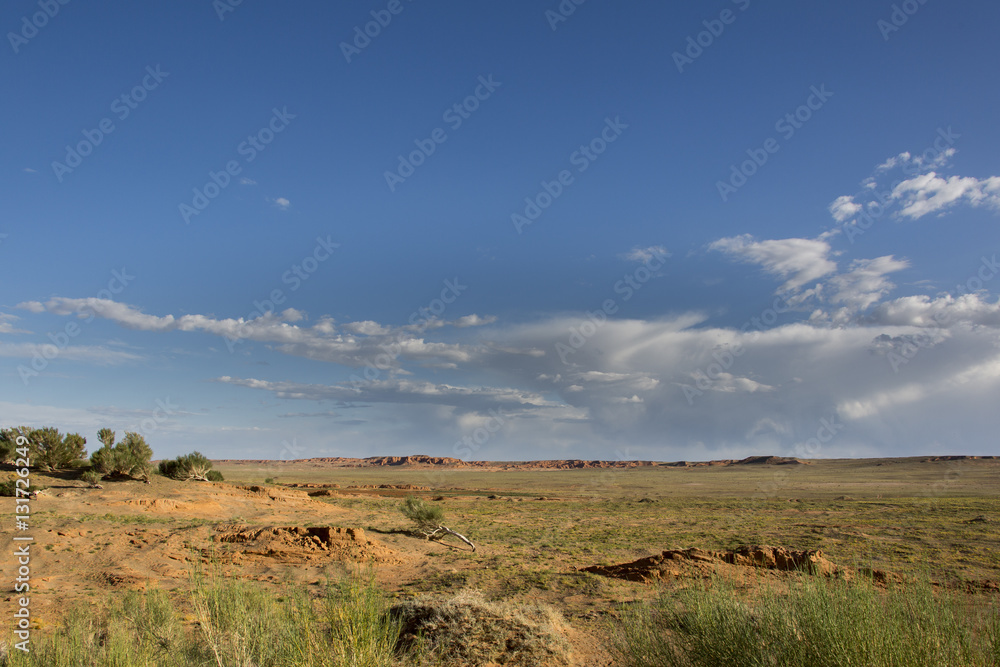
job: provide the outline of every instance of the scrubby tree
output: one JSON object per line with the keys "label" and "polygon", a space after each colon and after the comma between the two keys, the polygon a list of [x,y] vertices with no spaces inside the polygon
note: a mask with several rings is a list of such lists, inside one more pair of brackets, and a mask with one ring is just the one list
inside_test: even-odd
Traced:
{"label": "scrubby tree", "polygon": [[31,442],[32,460],[34,465],[47,470],[54,470],[67,467],[75,461],[86,457],[85,438],[76,433],[63,435],[55,427],[45,427],[32,430],[29,436]]}
{"label": "scrubby tree", "polygon": [[126,432],[123,440],[117,444],[114,444],[115,433],[109,429],[101,429],[98,434],[99,438],[105,445],[93,453],[90,460],[92,468],[104,476],[147,479],[150,471],[150,462],[153,452],[142,435],[134,432]]}
{"label": "scrubby tree", "polygon": [[444,518],[444,511],[440,506],[428,504],[423,500],[408,495],[400,509],[403,515],[414,523],[416,532],[429,539],[439,539],[446,534],[454,535],[470,546],[475,552],[476,546],[464,536],[441,524]]}
{"label": "scrubby tree", "polygon": [[113,447],[115,443],[116,433],[108,428],[103,428],[98,431],[98,439],[104,446]]}
{"label": "scrubby tree", "polygon": [[178,480],[185,480],[214,481],[209,478],[213,462],[199,452],[195,451],[190,454],[180,456],[172,460],[164,460],[159,463],[159,473],[167,477]]}
{"label": "scrubby tree", "polygon": [[17,438],[22,436],[27,437],[33,429],[24,426],[13,428],[8,428],[0,430],[0,463],[13,463],[18,456],[16,451],[18,447],[17,442]]}

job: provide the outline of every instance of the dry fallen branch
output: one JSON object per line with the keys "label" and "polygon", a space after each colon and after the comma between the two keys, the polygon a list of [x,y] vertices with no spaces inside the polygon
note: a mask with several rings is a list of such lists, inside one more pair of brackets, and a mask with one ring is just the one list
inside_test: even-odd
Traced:
{"label": "dry fallen branch", "polygon": [[429,532],[423,531],[425,535],[428,539],[433,539],[436,534],[441,531],[444,531],[457,537],[470,546],[473,552],[477,551],[475,545],[463,535],[444,526],[439,525],[434,530]]}

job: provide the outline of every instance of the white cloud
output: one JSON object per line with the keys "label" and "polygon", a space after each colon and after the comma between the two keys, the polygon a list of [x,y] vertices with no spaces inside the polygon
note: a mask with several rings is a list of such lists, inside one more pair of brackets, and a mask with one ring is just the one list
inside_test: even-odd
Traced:
{"label": "white cloud", "polygon": [[279,208],[283,210],[287,210],[291,205],[291,203],[288,199],[281,197],[274,199],[268,199],[273,203]]}
{"label": "white cloud", "polygon": [[900,212],[901,216],[917,220],[927,214],[945,210],[963,201],[973,206],[985,205],[1000,211],[1000,175],[981,180],[971,177],[954,176],[943,178],[932,171],[902,182],[892,191],[893,199],[899,199],[903,207]]}
{"label": "white cloud", "polygon": [[834,303],[841,303],[858,313],[881,300],[895,285],[884,276],[910,267],[906,260],[897,260],[892,255],[871,259],[862,259],[852,262],[847,273],[834,276],[828,281],[833,289],[830,301]]}
{"label": "white cloud", "polygon": [[20,318],[12,314],[0,313],[0,334],[14,334],[31,333],[28,331],[15,328],[13,323],[19,320]]}
{"label": "white cloud", "polygon": [[836,263],[829,259],[832,247],[823,239],[810,239],[794,238],[775,240],[755,241],[751,235],[745,234],[740,236],[723,238],[712,243],[709,247],[762,266],[766,272],[787,279],[780,291],[796,290],[827,275],[836,271]]}
{"label": "white cloud", "polygon": [[838,197],[830,206],[829,209],[831,214],[837,222],[843,222],[851,218],[862,210],[862,206],[854,201],[854,198],[848,195]]}
{"label": "white cloud", "polygon": [[987,301],[985,295],[973,294],[967,294],[959,296],[944,295],[937,298],[921,295],[903,297],[881,304],[866,316],[866,321],[872,324],[895,326],[934,327],[947,327],[962,323],[992,327],[1000,327],[1000,299],[991,303]]}
{"label": "white cloud", "polygon": [[205,333],[224,337],[230,341],[252,341],[276,344],[279,351],[297,356],[355,367],[378,363],[388,371],[398,370],[402,360],[414,360],[427,363],[456,363],[470,360],[475,352],[474,348],[457,344],[427,341],[420,335],[428,328],[438,328],[450,324],[432,320],[422,325],[406,325],[394,328],[371,322],[353,323],[340,332],[331,318],[322,318],[310,328],[293,324],[303,318],[300,311],[289,309],[278,315],[271,313],[251,320],[227,318],[222,320],[203,315],[165,316],[149,315],[132,306],[107,299],[91,298],[77,299],[55,297],[45,302],[24,302],[17,307],[34,312],[48,312],[61,315],[76,315],[82,318],[97,316],[113,321],[128,328],[149,332],[184,331]]}
{"label": "white cloud", "polygon": [[0,342],[0,357],[7,357],[31,359],[37,356],[44,359],[54,359],[58,358],[101,365],[115,365],[144,359],[140,355],[99,346],[70,345],[63,347],[57,347],[51,344],[18,343],[16,344]]}
{"label": "white cloud", "polygon": [[642,247],[636,246],[628,252],[620,255],[621,258],[630,261],[644,263],[648,262],[654,258],[661,261],[671,256],[671,254],[663,245],[652,245],[654,246]]}
{"label": "white cloud", "polygon": [[239,181],[241,185],[257,185],[257,181],[254,180],[250,178],[244,177],[242,177]]}

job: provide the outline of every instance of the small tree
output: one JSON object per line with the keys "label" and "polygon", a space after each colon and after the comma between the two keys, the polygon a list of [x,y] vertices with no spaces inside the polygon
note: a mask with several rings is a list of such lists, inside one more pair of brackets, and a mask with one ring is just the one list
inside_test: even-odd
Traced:
{"label": "small tree", "polygon": [[424,501],[409,495],[400,508],[401,513],[415,524],[416,531],[428,539],[439,539],[446,534],[454,535],[470,546],[474,552],[476,548],[474,544],[464,536],[441,524],[444,517],[443,507],[428,504]]}
{"label": "small tree", "polygon": [[12,463],[19,457],[16,451],[18,447],[17,442],[17,437],[28,437],[32,430],[30,427],[22,426],[14,428],[8,428],[0,430],[0,463]]}
{"label": "small tree", "polygon": [[33,463],[37,466],[47,470],[53,470],[67,467],[76,460],[86,457],[85,438],[76,433],[66,435],[65,438],[55,427],[44,427],[32,431],[29,436],[33,452]]}
{"label": "small tree", "polygon": [[114,444],[115,433],[109,429],[101,429],[98,434],[99,439],[104,443],[103,447],[93,453],[90,460],[92,468],[105,476],[114,476],[147,479],[150,471],[150,460],[153,453],[141,434],[133,432],[126,432],[123,440],[119,444]]}

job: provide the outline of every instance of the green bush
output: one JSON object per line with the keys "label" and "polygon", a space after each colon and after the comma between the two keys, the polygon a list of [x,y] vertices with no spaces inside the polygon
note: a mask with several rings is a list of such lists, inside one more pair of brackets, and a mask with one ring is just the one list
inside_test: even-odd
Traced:
{"label": "green bush", "polygon": [[88,484],[91,487],[97,487],[102,479],[102,475],[95,470],[89,470],[84,472],[81,476],[81,480]]}
{"label": "green bush", "polygon": [[191,479],[203,481],[211,481],[208,477],[212,467],[212,462],[199,452],[195,451],[190,454],[180,456],[172,460],[164,460],[159,463],[159,472],[164,476],[178,480],[186,480]]}
{"label": "green bush", "polygon": [[148,479],[150,468],[150,461],[153,453],[141,434],[133,432],[126,432],[123,440],[119,444],[114,444],[115,433],[109,429],[101,429],[97,436],[104,445],[92,454],[90,461],[92,468],[105,476],[116,477],[143,478]]}
{"label": "green bush", "polygon": [[807,577],[793,581],[787,594],[782,594],[765,585],[759,595],[744,598],[719,580],[703,588],[691,588],[681,592],[675,600],[663,595],[653,603],[625,610],[613,630],[613,654],[627,667],[694,667],[724,665],[803,667],[930,665],[969,667],[995,664],[1000,650],[1000,605],[994,600],[984,616],[974,611],[960,595],[936,591],[926,582],[880,590],[868,579],[832,580],[820,577]]}
{"label": "green bush", "polygon": [[[0,463],[6,464],[13,463],[19,456],[16,451],[18,446],[16,441],[18,437],[23,436],[27,437],[33,429],[25,426],[14,428],[8,428],[0,430]],[[29,443],[29,451],[32,449]]]}
{"label": "green bush", "polygon": [[419,531],[431,531],[438,527],[444,521],[444,512],[442,507],[435,505],[429,505],[423,500],[408,495],[400,509],[404,516],[413,522]]}
{"label": "green bush", "polygon": [[216,470],[209,470],[206,476],[207,480],[211,482],[219,482],[224,481],[224,477],[222,473]]}
{"label": "green bush", "polygon": [[59,430],[53,427],[44,427],[31,430],[26,436],[30,441],[29,449],[32,466],[47,470],[55,470],[68,467],[79,459],[86,457],[86,439],[77,433],[62,435]]}

